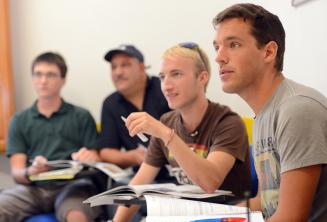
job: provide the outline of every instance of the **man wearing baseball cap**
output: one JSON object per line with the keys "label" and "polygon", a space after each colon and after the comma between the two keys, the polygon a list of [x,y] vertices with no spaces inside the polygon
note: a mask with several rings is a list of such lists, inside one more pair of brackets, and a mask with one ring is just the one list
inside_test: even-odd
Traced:
{"label": "man wearing baseball cap", "polygon": [[[163,114],[170,110],[160,88],[160,81],[158,77],[148,76],[145,70],[144,58],[142,53],[133,45],[123,44],[118,47],[112,49],[105,54],[104,59],[110,63],[111,71],[111,78],[117,91],[108,96],[103,103],[101,121],[101,131],[99,137],[99,143],[101,148],[100,155],[102,161],[113,163],[123,168],[132,166],[137,168],[143,161],[147,146],[149,140],[145,142],[138,137],[131,137],[121,117],[126,117],[133,112],[143,111],[148,113],[157,119]],[[157,179],[166,178],[168,173],[163,172]],[[125,148],[124,152],[120,148]]]}

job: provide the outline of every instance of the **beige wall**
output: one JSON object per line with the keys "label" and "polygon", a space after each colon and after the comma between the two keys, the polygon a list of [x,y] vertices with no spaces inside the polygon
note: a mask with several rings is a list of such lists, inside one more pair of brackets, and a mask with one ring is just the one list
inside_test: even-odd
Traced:
{"label": "beige wall", "polygon": [[[208,89],[208,96],[211,100],[216,101],[229,105],[236,111],[242,115],[252,115],[251,109],[236,95],[228,95],[222,92],[217,74],[217,66],[214,62],[214,52],[212,47],[213,31],[211,21],[217,12],[234,3],[246,1],[220,0],[192,1],[188,0],[140,0],[136,1],[128,0],[11,0],[11,7],[12,41],[16,104],[17,110],[22,110],[31,104],[35,97],[30,81],[30,64],[33,58],[40,53],[47,50],[53,50],[62,53],[66,59],[69,66],[68,81],[64,89],[63,95],[66,100],[82,106],[90,110],[98,122],[100,118],[100,112],[103,99],[114,90],[109,78],[109,68],[102,58],[107,50],[121,43],[133,43],[141,49],[145,55],[146,63],[152,67],[148,72],[154,74],[158,73],[161,53],[168,47],[174,44],[185,41],[195,41],[207,51],[210,56],[213,74]],[[312,86],[320,90],[327,96],[327,77],[326,73],[327,65],[323,52],[327,52],[327,46],[325,42],[327,38],[327,2],[323,0],[315,0],[297,8],[291,7],[291,0],[277,0],[273,1],[259,0],[250,1],[262,5],[279,16],[284,24],[287,35],[287,45],[284,74],[295,80]]]}

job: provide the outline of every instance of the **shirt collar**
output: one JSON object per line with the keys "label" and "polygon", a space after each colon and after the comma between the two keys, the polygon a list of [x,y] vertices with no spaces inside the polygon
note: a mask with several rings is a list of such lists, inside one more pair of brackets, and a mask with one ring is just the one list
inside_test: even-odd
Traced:
{"label": "shirt collar", "polygon": [[[62,99],[61,100],[62,102],[60,107],[59,110],[53,113],[52,116],[55,114],[62,114],[67,112],[69,108],[69,104],[67,103]],[[44,115],[40,113],[37,107],[37,99],[33,104],[31,108],[32,113],[33,117],[37,117],[42,116]]]}

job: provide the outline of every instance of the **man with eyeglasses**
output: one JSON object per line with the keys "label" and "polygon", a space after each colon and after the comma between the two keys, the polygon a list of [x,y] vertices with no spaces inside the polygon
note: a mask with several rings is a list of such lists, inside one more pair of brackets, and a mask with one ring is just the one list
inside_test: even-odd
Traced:
{"label": "man with eyeglasses", "polygon": [[98,215],[99,209],[92,209],[81,202],[86,198],[98,192],[93,181],[89,178],[66,181],[52,181],[32,183],[28,176],[49,170],[45,165],[47,160],[70,159],[85,162],[99,161],[97,150],[93,149],[96,145],[97,136],[95,122],[90,113],[84,109],[65,102],[61,97],[61,90],[65,83],[66,79],[67,66],[62,56],[51,52],[47,52],[36,57],[32,64],[32,83],[38,97],[35,103],[30,108],[15,114],[10,123],[8,141],[6,153],[10,160],[12,176],[18,185],[0,193],[0,221],[19,221],[36,214],[51,212],[55,211],[57,219],[61,221],[91,221]]}
{"label": "man with eyeglasses", "polygon": [[[167,164],[171,166],[180,183],[199,185],[207,193],[213,192],[217,189],[231,190],[237,197],[243,197],[244,192],[250,190],[251,184],[250,180],[249,149],[245,128],[239,116],[227,107],[210,101],[206,97],[205,92],[210,76],[210,68],[208,59],[205,53],[197,44],[191,42],[179,44],[170,48],[163,54],[159,76],[161,80],[161,89],[168,102],[169,107],[174,110],[163,115],[159,121],[144,112],[135,112],[129,115],[126,122],[126,126],[131,136],[141,133],[145,133],[152,136],[146,157],[139,170],[130,183],[132,185],[152,183],[160,168]],[[128,221],[139,207],[133,205],[129,207],[119,207],[114,218],[115,222]]]}

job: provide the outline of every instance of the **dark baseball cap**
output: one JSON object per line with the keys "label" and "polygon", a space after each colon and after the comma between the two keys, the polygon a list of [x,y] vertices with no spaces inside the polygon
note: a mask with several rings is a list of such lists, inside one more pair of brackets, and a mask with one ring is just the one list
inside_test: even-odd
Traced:
{"label": "dark baseball cap", "polygon": [[139,60],[139,61],[143,63],[144,62],[144,58],[143,55],[135,46],[126,44],[123,44],[116,48],[109,51],[105,54],[104,59],[110,63],[114,55],[122,53],[122,54],[126,54],[130,56],[134,57]]}

